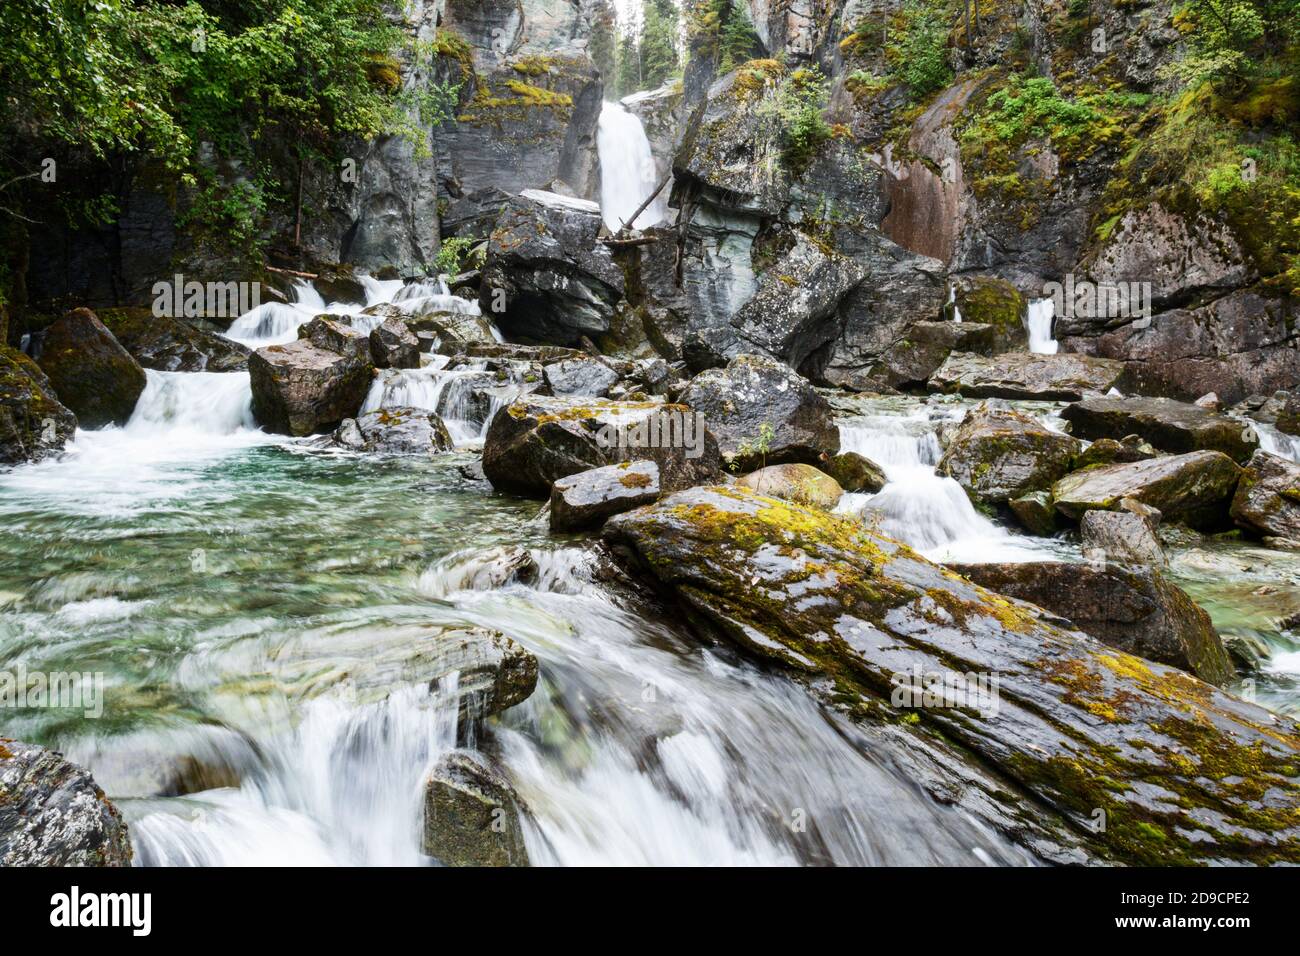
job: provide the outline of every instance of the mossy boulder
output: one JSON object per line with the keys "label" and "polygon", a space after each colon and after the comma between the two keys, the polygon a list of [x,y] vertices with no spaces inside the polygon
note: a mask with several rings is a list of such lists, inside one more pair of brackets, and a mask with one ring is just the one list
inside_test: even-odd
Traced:
{"label": "mossy boulder", "polygon": [[[1091,858],[1135,864],[1300,862],[1300,726],[1171,667],[1145,661],[1051,622],[1040,609],[995,594],[923,558],[896,541],[874,535],[861,523],[737,488],[695,488],[609,520],[603,533],[608,545],[680,603],[692,624],[704,634],[732,641],[759,659],[802,675],[825,697],[864,723],[886,723],[912,735],[916,748],[937,747],[974,774],[991,765],[1009,784],[995,799],[1024,808],[1011,835],[1042,855],[1048,845],[1078,838]],[[1105,816],[1105,829],[1095,828],[1098,810]]]}
{"label": "mossy boulder", "polygon": [[1059,480],[1051,489],[1057,510],[1076,520],[1090,509],[1116,510],[1123,499],[1129,498],[1158,509],[1167,520],[1181,522],[1197,528],[1213,529],[1227,523],[1229,503],[1236,488],[1241,469],[1228,456],[1216,451],[1199,451],[1184,455],[1163,456],[1142,461],[1104,466],[1075,472]]}
{"label": "mossy boulder", "polygon": [[77,426],[76,416],[58,400],[48,379],[37,365],[26,355],[7,346],[0,346],[0,464],[10,465],[39,460],[59,452],[73,436]]}
{"label": "mossy boulder", "polygon": [[350,450],[393,455],[430,455],[451,450],[455,445],[442,417],[425,409],[410,407],[386,407],[343,422],[332,436],[334,442]]}
{"label": "mossy boulder", "polygon": [[154,315],[153,311],[142,307],[100,310],[99,316],[118,341],[143,368],[161,371],[188,372],[211,371],[216,372],[239,371],[246,369],[250,350],[245,346],[175,318]]}
{"label": "mossy boulder", "polygon": [[1266,452],[1257,451],[1242,472],[1230,509],[1231,517],[1236,524],[1259,535],[1300,541],[1300,465]]}
{"label": "mossy boulder", "polygon": [[761,355],[740,355],[731,360],[725,368],[705,371],[693,378],[678,400],[704,415],[708,427],[717,437],[724,459],[738,469],[747,469],[775,463],[816,463],[839,452],[839,433],[830,404],[808,381],[786,365]]}
{"label": "mossy boulder", "polygon": [[998,352],[1027,348],[1028,342],[1024,321],[1028,300],[1008,281],[990,276],[971,276],[959,278],[954,284],[953,301],[964,323],[978,323],[991,328],[992,348]]}
{"label": "mossy boulder", "polygon": [[79,424],[85,428],[97,428],[112,424],[123,425],[128,421],[146,384],[146,377],[140,365],[92,311],[83,308],[74,310],[49,326],[45,333],[37,360],[61,401],[76,414]]}
{"label": "mossy boulder", "polygon": [[483,466],[486,477],[499,490],[533,497],[547,497],[558,479],[603,466],[628,461],[654,461],[658,466],[662,488],[673,491],[719,478],[722,470],[717,441],[685,406],[651,402],[618,402],[597,398],[528,395],[499,410],[491,421],[484,441]]}
{"label": "mossy boulder", "polygon": [[131,865],[132,852],[127,825],[117,808],[109,802],[88,771],[66,760],[61,753],[0,736],[0,867],[118,867]]}
{"label": "mossy boulder", "polygon": [[843,496],[843,489],[833,477],[810,465],[802,464],[783,464],[768,466],[745,475],[737,482],[741,486],[762,494],[825,510],[832,510]]}
{"label": "mossy boulder", "polygon": [[1060,416],[1071,423],[1073,434],[1088,440],[1109,439],[1118,441],[1135,434],[1159,450],[1177,454],[1201,450],[1221,451],[1239,463],[1245,463],[1260,445],[1256,431],[1239,421],[1206,408],[1165,398],[1125,397],[1099,397],[1074,403],[1063,410]]}
{"label": "mossy boulder", "polygon": [[1234,678],[1235,670],[1208,614],[1158,570],[1057,562],[948,565],[953,570],[992,591],[1034,604],[1062,617],[1074,628],[1128,653],[1186,671],[1211,684],[1222,685]]}
{"label": "mossy boulder", "polygon": [[969,411],[952,438],[938,466],[939,472],[955,479],[976,502],[987,504],[1005,504],[1008,500],[1048,488],[1071,470],[1073,459],[1083,447],[1077,439],[1048,429],[1034,419],[1013,410],[983,405]]}
{"label": "mossy boulder", "polygon": [[1050,354],[1010,353],[989,357],[969,353],[953,352],[927,383],[930,391],[958,393],[966,397],[1062,401],[1078,401],[1086,395],[1104,393],[1113,387],[1123,372],[1123,364],[1111,360],[1071,354]]}
{"label": "mossy boulder", "polygon": [[859,493],[876,493],[882,490],[888,480],[883,468],[863,455],[849,451],[831,456],[823,468],[846,492]]}

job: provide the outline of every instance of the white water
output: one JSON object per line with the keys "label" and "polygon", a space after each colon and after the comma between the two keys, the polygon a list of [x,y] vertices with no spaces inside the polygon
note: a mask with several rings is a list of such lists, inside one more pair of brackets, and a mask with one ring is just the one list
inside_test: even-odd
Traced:
{"label": "white water", "polygon": [[460,447],[482,439],[495,412],[520,393],[518,383],[488,384],[494,380],[494,375],[486,371],[486,361],[447,370],[448,357],[439,355],[429,364],[417,369],[385,370],[378,373],[361,409],[362,414],[385,408],[407,406],[436,412],[443,419],[454,442]]}
{"label": "white water", "polygon": [[[607,229],[616,233],[646,199],[658,184],[658,176],[650,145],[640,119],[619,104],[606,101],[599,119],[597,141],[601,170],[601,210]],[[645,229],[660,223],[667,216],[667,198],[662,190],[631,226],[637,229]]]}
{"label": "white water", "polygon": [[1057,354],[1059,343],[1052,338],[1052,324],[1054,316],[1054,303],[1051,297],[1032,300],[1028,303],[1025,321],[1030,352],[1040,354]]}
{"label": "white water", "polygon": [[1300,462],[1300,437],[1290,435],[1280,431],[1273,425],[1253,421],[1248,423],[1258,436],[1260,449],[1268,453],[1276,455],[1294,462]]}
{"label": "white water", "polygon": [[992,562],[1037,560],[1045,558],[1042,548],[1030,538],[1015,536],[976,510],[962,487],[954,479],[937,474],[935,468],[943,455],[936,432],[939,422],[959,418],[963,410],[959,406],[952,410],[923,408],[907,415],[875,415],[840,423],[841,450],[857,452],[880,465],[889,481],[876,495],[846,494],[836,510],[876,524],[881,532],[907,544],[929,558],[940,561]]}

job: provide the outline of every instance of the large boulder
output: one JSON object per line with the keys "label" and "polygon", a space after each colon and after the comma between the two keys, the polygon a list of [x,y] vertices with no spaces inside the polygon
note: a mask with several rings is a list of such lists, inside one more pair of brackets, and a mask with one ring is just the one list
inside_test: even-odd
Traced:
{"label": "large boulder", "polygon": [[0,464],[9,465],[40,460],[60,451],[73,436],[77,427],[77,417],[58,400],[49,381],[37,364],[24,354],[7,346],[0,346]]}
{"label": "large boulder", "polygon": [[584,396],[607,397],[610,390],[619,380],[619,374],[606,363],[592,357],[574,357],[544,366],[543,373],[545,383],[552,396]]}
{"label": "large boulder", "polygon": [[606,399],[527,395],[497,411],[484,438],[483,465],[485,475],[496,489],[529,496],[548,496],[556,480],[595,468],[627,461],[653,460],[659,467],[661,487],[672,491],[719,478],[721,470],[718,442],[691,410],[683,406],[648,402],[613,402]]}
{"label": "large boulder", "polygon": [[289,344],[268,346],[254,351],[249,361],[253,415],[262,427],[274,433],[302,436],[334,430],[345,420],[356,416],[368,392],[374,373],[367,336],[334,320],[318,317],[300,327],[298,340]]}
{"label": "large boulder", "polygon": [[1084,400],[1067,406],[1060,415],[1072,425],[1072,434],[1088,440],[1107,439],[1120,440],[1135,433],[1157,449],[1177,454],[1201,450],[1221,451],[1241,464],[1247,461],[1260,444],[1255,430],[1234,419],[1202,407],[1165,398],[1121,397],[1098,397]]}
{"label": "large boulder", "polygon": [[552,485],[549,516],[551,530],[557,532],[571,532],[599,526],[610,516],[657,500],[661,493],[658,465],[653,461],[632,461],[593,469],[559,479]]}
{"label": "large boulder", "polygon": [[596,337],[611,330],[618,304],[624,293],[624,278],[609,249],[598,240],[602,225],[598,204],[530,191],[509,201],[498,219],[489,244],[480,289],[480,302],[484,313],[492,313],[507,334],[527,340],[574,345],[584,336]]}
{"label": "large boulder", "polygon": [[895,341],[871,368],[870,381],[860,380],[857,385],[873,384],[895,389],[919,386],[923,387],[954,351],[993,354],[995,350],[994,327],[988,324],[948,321],[916,321],[908,327],[906,337]]}
{"label": "large boulder", "polygon": [[787,366],[763,356],[742,355],[732,359],[724,369],[711,369],[695,376],[678,401],[703,414],[710,431],[715,434],[724,458],[740,469],[775,463],[816,463],[839,452],[839,433],[829,403],[803,378]]}
{"label": "large boulder", "polygon": [[1213,527],[1223,524],[1227,516],[1228,504],[1236,487],[1241,468],[1222,452],[1200,451],[1183,455],[1159,457],[1142,461],[1098,467],[1072,473],[1057,482],[1052,491],[1057,510],[1076,520],[1090,509],[1115,510],[1123,499],[1129,498],[1158,509],[1165,518],[1198,527]]}
{"label": "large boulder", "polygon": [[369,349],[375,368],[410,369],[420,367],[420,343],[415,333],[408,327],[407,323],[397,318],[387,318],[369,333]]}
{"label": "large boulder", "polygon": [[831,510],[837,505],[844,492],[839,483],[831,476],[810,465],[798,463],[767,466],[745,475],[738,480],[738,485],[762,494],[825,510]]}
{"label": "large boulder", "polygon": [[888,480],[883,468],[869,459],[855,452],[848,451],[833,455],[825,464],[824,469],[846,492],[874,494],[882,490]]}
{"label": "large boulder", "polygon": [[1110,360],[1065,354],[1010,353],[989,357],[968,353],[952,353],[930,379],[929,388],[934,391],[959,393],[966,397],[988,397],[1037,400],[1076,401],[1089,394],[1106,392],[1115,385],[1123,370],[1122,364]]}
{"label": "large boulder", "polygon": [[1239,525],[1260,535],[1300,542],[1300,465],[1266,452],[1257,451],[1243,470],[1230,509],[1231,518]]}
{"label": "large boulder", "polygon": [[423,851],[445,865],[483,867],[527,866],[529,861],[520,823],[520,803],[517,793],[501,773],[487,764],[479,755],[464,751],[453,751],[439,758],[425,784],[423,823]]}
{"label": "large boulder", "polygon": [[161,371],[186,372],[210,371],[215,372],[241,371],[246,369],[250,350],[246,346],[176,318],[155,315],[152,310],[142,308],[102,309],[99,316],[118,341],[143,368]]}
{"label": "large boulder", "polygon": [[49,326],[45,333],[37,360],[62,403],[75,413],[82,428],[97,428],[112,424],[122,425],[128,421],[146,384],[146,376],[137,362],[92,311],[83,308],[74,310]]}
{"label": "large boulder", "polygon": [[1221,685],[1232,679],[1235,672],[1227,652],[1207,613],[1186,594],[1156,570],[1055,562],[948,565],[951,569],[988,589],[1042,607],[1066,619],[1066,624],[1130,654],[1188,671],[1210,684]]}
{"label": "large boulder", "polygon": [[132,850],[125,821],[87,771],[66,760],[60,753],[0,736],[0,867],[40,866],[47,867],[130,866]]}
{"label": "large boulder", "polygon": [[982,405],[970,411],[950,441],[938,467],[939,472],[955,479],[975,501],[987,504],[1004,504],[1010,499],[1048,488],[1071,470],[1073,460],[1082,447],[1074,438],[1048,429],[1032,418],[1016,411]]}
{"label": "large boulder", "polygon": [[1099,560],[1129,565],[1162,567],[1167,563],[1163,547],[1151,521],[1144,515],[1128,511],[1091,510],[1084,513],[1080,522],[1080,537],[1083,553],[1089,561]]}
{"label": "large boulder", "polygon": [[798,233],[794,246],[760,277],[756,293],[730,319],[743,351],[760,351],[798,368],[815,352],[835,339],[839,329],[837,311],[840,301],[865,277],[862,267],[853,260]]}
{"label": "large boulder", "polygon": [[435,413],[419,408],[398,406],[383,408],[343,422],[332,436],[334,442],[350,450],[382,454],[403,455],[430,455],[454,449],[454,443],[443,420]]}
{"label": "large boulder", "polygon": [[[609,520],[603,535],[612,548],[686,606],[688,620],[711,637],[727,638],[755,657],[803,675],[814,690],[868,725],[886,724],[905,734],[917,752],[967,768],[969,775],[949,796],[1045,857],[1086,833],[1086,855],[1131,864],[1300,861],[1300,784],[1294,773],[1300,754],[1300,727],[1290,720],[1226,694],[1176,669],[1142,660],[1051,622],[1033,606],[1004,599],[851,520],[735,488],[695,488]],[[993,767],[1007,783],[990,789],[983,767]],[[1008,805],[1022,809],[1009,822],[998,808]],[[1105,829],[1094,827],[1098,810],[1105,816]],[[967,799],[974,790],[989,799]]]}

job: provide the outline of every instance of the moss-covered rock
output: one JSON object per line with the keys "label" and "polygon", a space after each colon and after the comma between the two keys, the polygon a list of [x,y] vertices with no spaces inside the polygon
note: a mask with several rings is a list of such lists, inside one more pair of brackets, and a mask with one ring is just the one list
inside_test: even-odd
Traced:
{"label": "moss-covered rock", "polygon": [[[903,723],[922,746],[938,741],[950,747],[951,759],[989,764],[1036,798],[1025,816],[1037,832],[1072,830],[1098,858],[1137,864],[1300,861],[1300,729],[1291,721],[1232,697],[1176,669],[1145,661],[1048,622],[1035,607],[1002,598],[924,559],[895,541],[874,535],[859,523],[741,489],[696,488],[614,518],[606,525],[605,540],[680,601],[697,628],[726,637],[759,658],[803,674],[840,706],[861,720]],[[1105,829],[1095,829],[1096,811],[1105,815]]]}
{"label": "moss-covered rock", "polygon": [[76,431],[77,417],[58,400],[49,381],[39,367],[26,355],[6,346],[0,346],[0,464],[15,464],[42,459],[61,450]]}
{"label": "moss-covered rock", "polygon": [[1229,503],[1236,488],[1241,469],[1228,456],[1216,451],[1198,451],[1186,455],[1164,456],[1137,462],[1110,465],[1074,472],[1055,483],[1052,492],[1057,509],[1069,517],[1077,519],[1090,509],[1115,510],[1123,499],[1129,498],[1158,509],[1166,519],[1182,522],[1198,528],[1212,528],[1226,524]]}
{"label": "moss-covered rock", "polygon": [[969,353],[953,352],[927,383],[931,391],[960,393],[965,397],[1076,401],[1089,394],[1102,394],[1112,388],[1124,370],[1121,363],[1082,355],[1009,353],[990,358]]}
{"label": "moss-covered rock", "polygon": [[455,750],[439,759],[426,782],[423,823],[423,850],[447,866],[499,867],[528,865],[528,857],[520,823],[521,806],[517,793],[501,773],[476,754]]}
{"label": "moss-covered rock", "polygon": [[87,309],[76,309],[54,323],[45,331],[38,362],[62,402],[75,413],[82,428],[96,428],[111,424],[124,425],[130,418],[136,403],[146,384],[145,373],[137,362],[93,312]]}
{"label": "moss-covered rock", "polygon": [[850,451],[840,453],[830,457],[824,467],[825,471],[840,484],[845,491],[856,493],[878,493],[888,481],[884,471],[879,465],[862,455]]}
{"label": "moss-covered rock", "polygon": [[1221,451],[1240,463],[1246,462],[1260,445],[1257,434],[1241,422],[1205,408],[1165,398],[1119,397],[1091,398],[1068,406],[1060,415],[1071,424],[1073,434],[1088,440],[1104,439],[1121,440],[1131,435],[1138,435],[1157,449],[1177,454],[1200,450]]}
{"label": "moss-covered rock", "polygon": [[804,464],[783,464],[768,466],[745,475],[737,482],[741,486],[762,494],[825,510],[833,509],[843,495],[843,489],[833,477],[810,465]]}
{"label": "moss-covered rock", "polygon": [[1078,440],[1046,428],[1035,420],[1016,411],[983,405],[970,411],[952,438],[938,467],[939,472],[955,479],[975,501],[986,504],[1004,504],[1010,499],[1046,489],[1070,471],[1074,456],[1082,449]]}
{"label": "moss-covered rock", "polygon": [[1300,465],[1262,451],[1257,451],[1242,472],[1230,509],[1231,518],[1240,526],[1260,535],[1292,540],[1300,540]]}
{"label": "moss-covered rock", "polygon": [[223,372],[247,369],[249,349],[241,344],[193,326],[182,320],[153,314],[152,310],[143,308],[102,309],[98,315],[118,341],[142,367],[162,371],[193,372],[204,371]]}
{"label": "moss-covered rock", "polygon": [[963,321],[988,325],[992,329],[993,347],[998,352],[1027,348],[1028,341],[1024,321],[1027,305],[1025,296],[1006,280],[985,276],[962,277],[954,283],[954,302]]}

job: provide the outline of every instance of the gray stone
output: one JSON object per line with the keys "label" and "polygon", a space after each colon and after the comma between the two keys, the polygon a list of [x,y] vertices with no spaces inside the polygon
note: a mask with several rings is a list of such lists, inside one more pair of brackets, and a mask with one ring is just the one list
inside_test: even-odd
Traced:
{"label": "gray stone", "polygon": [[1076,401],[1091,393],[1104,393],[1114,386],[1124,368],[1119,362],[1068,354],[1009,353],[992,357],[953,352],[929,381],[931,391],[956,392],[966,397],[991,397],[1015,399]]}
{"label": "gray stone", "polygon": [[405,322],[395,318],[389,318],[372,330],[369,336],[370,353],[377,368],[410,369],[419,367],[420,344],[415,334],[410,330]]}
{"label": "gray stone", "polygon": [[1262,536],[1300,540],[1300,466],[1290,461],[1262,451],[1257,451],[1242,472],[1230,509],[1231,516],[1238,525]]}
{"label": "gray stone", "polygon": [[367,336],[332,321],[316,318],[300,329],[301,338],[289,344],[264,347],[255,351],[249,361],[253,415],[260,425],[271,432],[299,436],[331,431],[345,420],[356,416],[366,396],[374,373]]}
{"label": "gray stone", "polygon": [[454,751],[443,756],[434,767],[425,785],[423,828],[423,851],[445,865],[484,867],[527,866],[529,861],[520,823],[521,806],[518,796],[507,780],[478,755],[462,751]]}
{"label": "gray stone", "polygon": [[761,494],[784,499],[807,506],[830,510],[836,506],[843,494],[843,489],[833,477],[810,465],[798,463],[771,465],[742,476],[736,484]]}
{"label": "gray stone", "polygon": [[544,379],[551,394],[558,396],[586,396],[607,397],[610,389],[619,379],[618,373],[600,360],[593,358],[574,358],[563,360],[543,367]]}
{"label": "gray stone", "polygon": [[559,479],[552,485],[549,516],[551,530],[557,532],[571,532],[599,526],[610,516],[657,500],[661,493],[658,465],[652,461],[635,461],[600,467]]}
{"label": "gray stone", "polygon": [[436,414],[424,409],[409,407],[386,407],[343,422],[333,435],[333,439],[337,444],[355,451],[395,455],[431,455],[452,450],[454,443],[442,419]]}
{"label": "gray stone", "polygon": [[1163,567],[1167,563],[1163,547],[1149,519],[1136,513],[1094,510],[1085,512],[1080,522],[1080,535],[1084,556],[1091,561],[1095,559],[1139,566]]}
{"label": "gray stone", "polygon": [[1213,410],[1165,398],[1126,398],[1103,397],[1084,400],[1066,407],[1060,416],[1072,424],[1072,433],[1087,440],[1106,439],[1118,440],[1136,434],[1159,450],[1178,454],[1201,450],[1221,451],[1240,463],[1246,462],[1258,447],[1259,441],[1253,429]]}
{"label": "gray stone", "polygon": [[1057,509],[1076,520],[1091,509],[1116,510],[1123,498],[1131,498],[1156,508],[1168,519],[1184,522],[1194,527],[1214,527],[1226,521],[1229,502],[1237,485],[1240,469],[1229,457],[1219,452],[1201,451],[1183,455],[1162,457],[1131,463],[1117,464],[1075,472],[1058,481],[1053,487],[1053,496]]}

